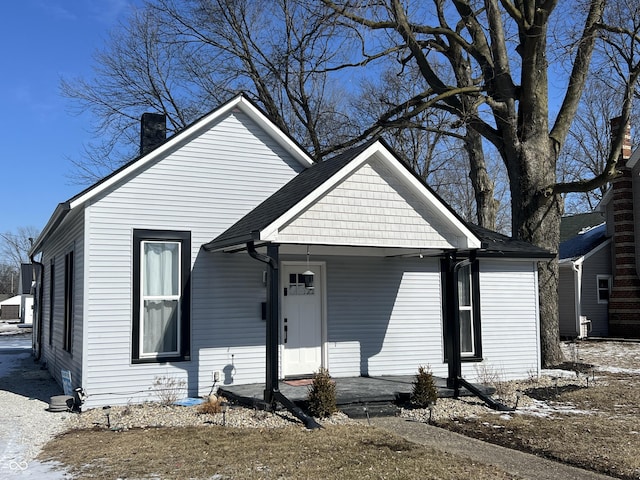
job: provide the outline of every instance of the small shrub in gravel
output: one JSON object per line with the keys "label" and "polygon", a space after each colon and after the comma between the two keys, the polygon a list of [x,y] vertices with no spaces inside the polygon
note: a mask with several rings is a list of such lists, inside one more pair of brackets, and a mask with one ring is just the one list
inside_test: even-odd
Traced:
{"label": "small shrub in gravel", "polygon": [[420,366],[414,382],[411,397],[412,404],[419,408],[427,408],[436,404],[437,398],[437,388],[430,367]]}
{"label": "small shrub in gravel", "polygon": [[151,389],[156,393],[159,401],[162,405],[171,405],[182,397],[185,393],[186,381],[180,378],[169,376],[155,376]]}
{"label": "small shrub in gravel", "polygon": [[336,399],[336,387],[329,374],[328,370],[324,368],[320,368],[318,372],[314,374],[312,385],[309,387],[308,402],[309,411],[313,416],[323,418],[328,417],[337,412]]}
{"label": "small shrub in gravel", "polygon": [[208,397],[203,403],[198,406],[198,412],[202,414],[207,414],[211,415],[221,413],[223,410],[223,403],[227,403],[227,399],[224,397],[212,395]]}

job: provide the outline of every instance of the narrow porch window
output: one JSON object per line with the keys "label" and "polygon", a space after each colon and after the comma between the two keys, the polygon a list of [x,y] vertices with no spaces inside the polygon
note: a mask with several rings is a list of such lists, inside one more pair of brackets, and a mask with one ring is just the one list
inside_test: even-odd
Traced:
{"label": "narrow porch window", "polygon": [[[461,358],[463,362],[468,361],[470,362],[482,360],[481,325],[480,318],[480,296],[479,273],[479,262],[477,260],[469,265],[462,267],[458,270],[457,292],[458,302],[457,307],[459,316],[460,332],[460,340]],[[446,339],[447,331],[446,332],[447,324],[445,320],[444,327],[445,362],[449,355]],[[445,263],[443,261],[442,266],[442,278],[443,298],[447,298],[444,292],[446,285],[444,275]],[[448,315],[443,303],[443,315]]]}
{"label": "narrow porch window", "polygon": [[468,265],[459,269],[458,276],[458,301],[460,328],[460,335],[461,355],[466,356],[470,356],[474,354],[474,323],[473,304],[471,286],[471,267]]}

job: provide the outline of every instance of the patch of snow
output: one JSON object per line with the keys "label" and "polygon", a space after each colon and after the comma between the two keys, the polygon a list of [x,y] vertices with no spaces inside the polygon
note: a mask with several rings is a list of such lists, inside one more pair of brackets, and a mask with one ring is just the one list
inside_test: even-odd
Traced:
{"label": "patch of snow", "polygon": [[597,371],[612,373],[619,373],[636,375],[640,375],[640,369],[624,368],[620,367],[608,366],[599,366],[598,368],[597,366]]}
{"label": "patch of snow", "polygon": [[562,369],[542,369],[541,372],[541,376],[545,376],[551,378],[557,377],[558,378],[576,378],[576,372]]}
{"label": "patch of snow", "polygon": [[548,402],[537,400],[534,399],[531,404],[518,409],[516,412],[517,413],[539,417],[550,418],[555,414],[594,415],[595,411],[577,409],[574,404],[570,403]]}

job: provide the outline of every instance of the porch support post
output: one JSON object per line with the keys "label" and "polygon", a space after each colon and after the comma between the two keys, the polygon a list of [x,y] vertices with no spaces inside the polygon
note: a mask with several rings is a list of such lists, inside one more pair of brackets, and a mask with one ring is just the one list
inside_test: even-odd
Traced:
{"label": "porch support post", "polygon": [[279,324],[280,312],[280,300],[279,291],[280,287],[279,274],[279,245],[270,243],[267,247],[267,256],[270,258],[267,279],[267,304],[266,327],[266,372],[264,398],[265,402],[270,403],[274,402],[274,392],[279,391],[278,378],[278,373],[279,369],[278,358]]}
{"label": "porch support post", "polygon": [[460,330],[457,285],[457,273],[455,252],[447,252],[443,263],[445,267],[445,309],[446,335],[445,341],[447,349],[448,370],[447,387],[454,389],[454,397],[458,398],[460,389],[459,380],[462,376],[461,367],[461,359]]}

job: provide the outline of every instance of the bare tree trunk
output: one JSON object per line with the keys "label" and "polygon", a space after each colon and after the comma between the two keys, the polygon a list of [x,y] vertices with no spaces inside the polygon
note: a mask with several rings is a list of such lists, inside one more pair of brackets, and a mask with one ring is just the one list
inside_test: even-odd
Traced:
{"label": "bare tree trunk", "polygon": [[[511,192],[513,204],[517,206],[512,212],[512,226],[514,236],[555,253],[559,242],[559,229],[563,208],[562,197],[558,195],[546,197],[541,193],[545,184],[550,184],[555,177],[555,167],[554,155],[546,135],[542,139],[522,145],[519,174],[511,176]],[[557,257],[549,261],[542,261],[538,264],[540,330],[542,361],[542,367],[551,367],[563,362],[564,356],[560,348],[558,306],[558,263]]]}
{"label": "bare tree trunk", "polygon": [[494,197],[494,184],[487,171],[481,135],[468,126],[465,138],[465,148],[469,157],[470,168],[469,175],[474,191],[476,203],[476,212],[478,225],[492,230],[496,230],[496,220],[499,203]]}

